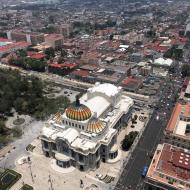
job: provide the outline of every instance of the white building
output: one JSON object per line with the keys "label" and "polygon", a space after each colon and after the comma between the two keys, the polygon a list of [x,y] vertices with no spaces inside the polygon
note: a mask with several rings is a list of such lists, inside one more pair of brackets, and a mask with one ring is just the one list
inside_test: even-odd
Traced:
{"label": "white building", "polygon": [[171,59],[157,58],[159,59],[155,59],[153,63],[152,62],[153,74],[155,74],[157,76],[166,77],[166,76],[168,73],[169,68],[172,66],[173,62],[173,60]]}
{"label": "white building", "polygon": [[111,84],[104,84],[96,83],[94,87],[90,88],[80,99],[76,99],[76,102],[69,106],[62,115],[58,115],[48,121],[43,129],[41,138],[43,151],[46,156],[54,157],[58,166],[63,167],[68,167],[72,166],[76,167],[82,171],[99,167],[101,161],[106,162],[111,159],[115,159],[118,155],[117,139],[117,135],[120,129],[128,120],[130,116],[133,103],[132,99],[122,94],[122,87],[117,87]]}

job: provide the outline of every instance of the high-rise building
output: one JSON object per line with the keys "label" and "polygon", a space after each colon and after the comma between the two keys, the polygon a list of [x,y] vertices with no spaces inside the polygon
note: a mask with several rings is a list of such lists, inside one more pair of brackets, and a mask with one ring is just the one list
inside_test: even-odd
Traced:
{"label": "high-rise building", "polygon": [[22,31],[18,30],[12,30],[7,32],[7,36],[9,40],[13,40],[18,42],[19,41],[25,41],[32,44],[32,45],[36,45],[40,43],[44,42],[44,35],[43,33],[29,32]]}
{"label": "high-rise building", "polygon": [[47,34],[49,35],[45,35],[45,43],[53,48],[58,48],[63,46],[63,35],[61,34]]}

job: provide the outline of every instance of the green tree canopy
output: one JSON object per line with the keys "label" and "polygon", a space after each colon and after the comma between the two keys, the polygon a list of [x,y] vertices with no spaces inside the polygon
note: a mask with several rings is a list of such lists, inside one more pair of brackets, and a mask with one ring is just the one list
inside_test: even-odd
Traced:
{"label": "green tree canopy", "polygon": [[190,76],[190,65],[188,64],[183,64],[181,71],[183,77],[185,77]]}
{"label": "green tree canopy", "polygon": [[133,131],[131,132],[127,135],[125,137],[123,141],[122,142],[122,148],[123,150],[128,151],[131,146],[133,143],[135,139],[138,134],[138,132],[137,131]]}

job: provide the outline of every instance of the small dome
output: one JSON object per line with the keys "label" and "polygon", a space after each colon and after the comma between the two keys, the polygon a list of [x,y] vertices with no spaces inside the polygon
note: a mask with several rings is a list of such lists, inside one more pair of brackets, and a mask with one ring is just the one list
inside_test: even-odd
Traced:
{"label": "small dome", "polygon": [[76,105],[72,105],[67,108],[66,111],[66,116],[71,119],[79,121],[83,121],[89,119],[91,116],[91,110],[86,106],[82,104],[81,104],[77,106]]}
{"label": "small dome", "polygon": [[105,126],[105,124],[101,121],[97,119],[93,119],[88,123],[86,131],[92,133],[100,133],[104,130]]}

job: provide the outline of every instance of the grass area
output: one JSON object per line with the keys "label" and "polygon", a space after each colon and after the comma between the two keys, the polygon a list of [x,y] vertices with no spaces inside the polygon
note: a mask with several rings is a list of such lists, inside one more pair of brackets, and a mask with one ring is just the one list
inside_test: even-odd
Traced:
{"label": "grass area", "polygon": [[24,184],[22,188],[19,190],[33,190],[33,187],[27,184]]}
{"label": "grass area", "polygon": [[21,174],[18,173],[12,170],[6,169],[8,170],[6,170],[2,173],[0,175],[0,190],[7,190],[11,188],[21,177]]}

